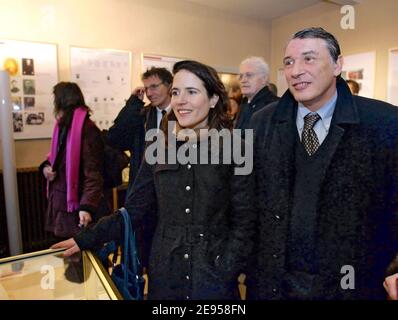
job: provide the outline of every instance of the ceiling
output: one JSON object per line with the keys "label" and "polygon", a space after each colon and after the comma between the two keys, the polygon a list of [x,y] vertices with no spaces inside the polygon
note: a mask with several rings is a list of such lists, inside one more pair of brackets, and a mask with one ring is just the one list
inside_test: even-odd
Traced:
{"label": "ceiling", "polygon": [[272,20],[272,19],[289,14],[293,12],[313,5],[322,2],[322,0],[186,0],[186,1],[213,8],[234,14],[266,21]]}
{"label": "ceiling", "polygon": [[223,11],[238,15],[265,21],[269,21],[275,18],[286,15],[313,5],[323,2],[328,2],[340,5],[347,4],[354,4],[360,2],[359,0],[185,0],[185,1],[217,9]]}

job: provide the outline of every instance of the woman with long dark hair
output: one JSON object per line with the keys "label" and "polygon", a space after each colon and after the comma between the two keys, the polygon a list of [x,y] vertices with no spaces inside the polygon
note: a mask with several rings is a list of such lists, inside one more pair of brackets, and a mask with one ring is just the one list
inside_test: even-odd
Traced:
{"label": "woman with long dark hair", "polygon": [[45,225],[45,229],[60,238],[68,238],[77,234],[82,226],[86,226],[97,217],[104,215],[108,211],[103,194],[103,182],[102,173],[104,148],[100,131],[89,117],[90,109],[86,106],[82,92],[76,83],[68,82],[61,82],[53,87],[54,101],[54,115],[56,119],[51,145],[51,149],[46,161],[41,164],[40,168],[48,182],[48,205]]}
{"label": "woman with long dark hair", "polygon": [[[149,280],[149,299],[237,299],[237,276],[244,265],[252,246],[251,237],[254,232],[255,213],[253,207],[252,175],[234,175],[235,169],[240,166],[233,161],[221,158],[218,164],[200,162],[199,154],[209,153],[215,149],[219,155],[224,155],[223,148],[231,148],[229,144],[215,143],[210,137],[209,130],[231,134],[232,124],[227,115],[228,98],[223,85],[214,69],[195,61],[182,61],[175,64],[173,71],[172,102],[173,113],[161,124],[168,143],[160,144],[164,149],[166,162],[150,164],[146,155],[134,186],[126,201],[126,208],[135,226],[140,224],[143,216],[153,210],[157,211],[157,225],[153,239],[148,272]],[[93,248],[97,245],[112,240],[120,240],[123,228],[121,214],[115,214],[99,221],[93,229],[86,229],[73,238],[58,244],[53,248],[67,248],[66,256],[82,250]],[[178,154],[190,150],[195,157],[190,157],[188,162],[167,155],[172,152],[171,143],[175,145]]]}

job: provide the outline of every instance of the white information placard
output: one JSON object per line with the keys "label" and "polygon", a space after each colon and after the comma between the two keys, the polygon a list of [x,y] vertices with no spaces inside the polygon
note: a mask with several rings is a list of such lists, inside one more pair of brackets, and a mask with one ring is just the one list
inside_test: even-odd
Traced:
{"label": "white information placard", "polygon": [[70,50],[71,81],[76,82],[81,88],[85,98],[86,103],[93,111],[91,118],[100,129],[108,129],[112,124],[117,115],[131,94],[131,53],[127,51],[104,49],[100,49],[71,47]]}
{"label": "white information placard", "polygon": [[392,104],[398,106],[398,48],[394,48],[396,49],[390,49],[389,56],[389,66],[388,87],[388,94],[387,101]]}
{"label": "white information placard", "polygon": [[344,58],[342,73],[342,77],[346,80],[351,79],[355,81],[359,84],[360,89],[358,95],[365,97],[372,98],[374,97],[375,66],[376,58],[376,52],[367,52],[358,54],[346,56],[342,57]]}
{"label": "white information placard", "polygon": [[142,54],[141,73],[145,73],[144,72],[152,67],[157,67],[161,68],[162,67],[168,69],[171,73],[175,63],[179,61],[184,60],[183,58],[171,57],[152,54]]}
{"label": "white information placard", "polygon": [[52,91],[53,87],[58,81],[57,56],[57,48],[56,44],[39,43],[13,40],[0,40],[0,67],[7,71],[10,75],[10,87],[13,112],[13,117],[14,139],[25,139],[48,138],[52,136],[52,131],[54,122],[53,109],[53,98]]}

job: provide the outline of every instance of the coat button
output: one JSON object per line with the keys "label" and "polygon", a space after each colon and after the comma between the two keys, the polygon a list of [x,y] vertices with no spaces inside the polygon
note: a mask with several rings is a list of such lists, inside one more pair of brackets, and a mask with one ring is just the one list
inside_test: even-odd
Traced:
{"label": "coat button", "polygon": [[186,253],[185,255],[184,253],[184,259],[188,259],[189,257],[190,256]]}
{"label": "coat button", "polygon": [[185,211],[185,213],[189,214],[191,211],[189,208],[186,208]]}
{"label": "coat button", "polygon": [[202,237],[205,235],[202,233],[200,233],[199,236]]}
{"label": "coat button", "polygon": [[193,144],[192,146],[195,150],[197,148],[197,144]]}
{"label": "coat button", "polygon": [[279,215],[275,215],[275,218],[276,220],[280,220],[280,216]]}
{"label": "coat button", "polygon": [[191,169],[192,166],[189,164],[187,166],[188,169]]}
{"label": "coat button", "polygon": [[186,279],[189,280],[190,278],[190,276],[188,275],[186,275]]}
{"label": "coat button", "polygon": [[190,296],[186,296],[186,299],[189,300],[190,298]]}
{"label": "coat button", "polygon": [[277,289],[275,288],[273,288],[272,291],[275,295],[277,293]]}
{"label": "coat button", "polygon": [[278,255],[277,254],[273,254],[272,257],[276,259],[277,257],[278,259]]}
{"label": "coat button", "polygon": [[190,186],[186,186],[185,190],[186,188],[186,191],[190,191],[191,189],[191,187]]}

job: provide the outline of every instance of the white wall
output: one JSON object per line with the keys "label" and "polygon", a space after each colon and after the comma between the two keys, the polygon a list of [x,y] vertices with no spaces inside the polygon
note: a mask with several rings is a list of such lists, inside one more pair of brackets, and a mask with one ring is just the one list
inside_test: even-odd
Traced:
{"label": "white wall", "polygon": [[[0,38],[54,43],[58,45],[59,80],[69,81],[69,46],[76,46],[125,50],[131,51],[133,56],[132,64],[133,72],[132,87],[140,84],[140,54],[143,52],[196,59],[218,68],[237,68],[242,59],[250,55],[263,55],[268,61],[270,57],[270,26],[258,21],[254,21],[193,4],[178,0],[13,0],[0,0]],[[37,166],[44,158],[48,151],[50,143],[49,139],[41,140],[16,141],[17,168]]]}
{"label": "white wall", "polygon": [[355,14],[355,30],[343,30],[340,26],[340,22],[343,15],[340,12],[340,6],[328,3],[322,3],[281,18],[276,19],[272,21],[271,60],[271,78],[276,81],[277,77],[277,69],[282,66],[282,61],[285,47],[288,40],[294,33],[306,27],[320,26],[335,35],[340,44],[341,49],[343,56],[348,55],[371,51],[376,51],[376,63],[375,86],[374,97],[377,99],[386,100],[387,96],[388,60],[388,49],[394,47],[398,47],[398,21],[397,17],[398,7],[398,0],[361,0],[361,3],[354,6]]}

